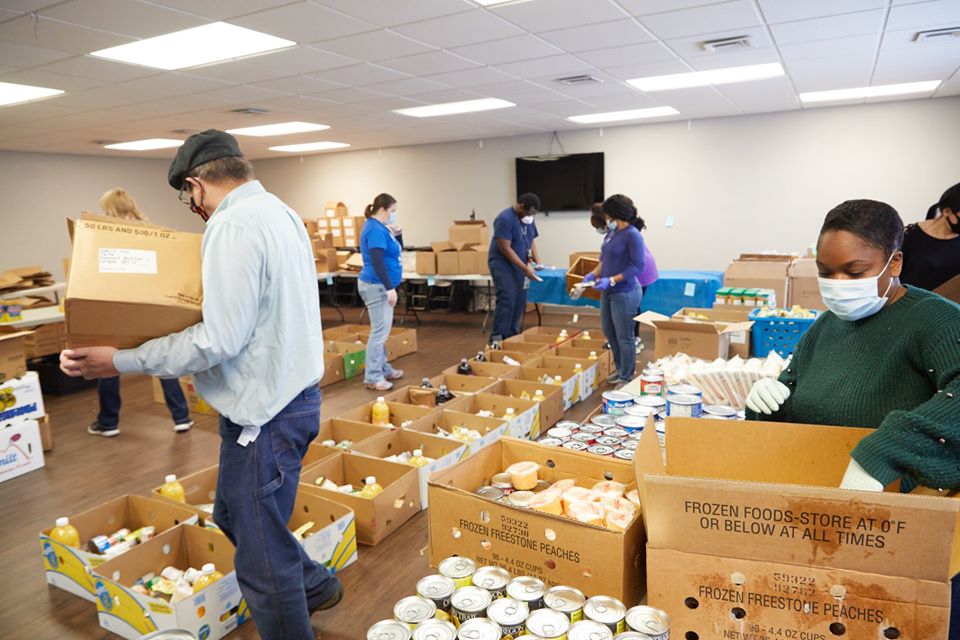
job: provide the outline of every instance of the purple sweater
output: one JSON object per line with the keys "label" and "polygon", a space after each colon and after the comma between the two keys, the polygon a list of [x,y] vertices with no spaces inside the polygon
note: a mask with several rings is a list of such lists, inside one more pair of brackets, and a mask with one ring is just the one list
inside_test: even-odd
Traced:
{"label": "purple sweater", "polygon": [[601,277],[611,277],[622,273],[623,279],[607,291],[617,293],[629,291],[638,286],[637,278],[644,270],[645,265],[644,250],[644,243],[641,233],[632,225],[620,230],[613,232],[603,244],[601,250]]}

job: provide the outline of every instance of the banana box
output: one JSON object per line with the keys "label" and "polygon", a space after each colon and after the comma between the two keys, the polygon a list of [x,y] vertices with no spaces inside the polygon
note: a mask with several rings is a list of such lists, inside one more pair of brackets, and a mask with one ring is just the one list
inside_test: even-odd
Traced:
{"label": "banana box", "polygon": [[35,420],[18,420],[7,424],[0,423],[0,483],[7,481],[45,466],[39,423]]}
{"label": "banana box", "polygon": [[[235,549],[225,536],[204,528],[182,524],[98,566],[92,576],[100,625],[106,630],[129,640],[135,640],[159,630],[183,629],[205,640],[220,640],[252,616],[238,586],[233,560]],[[198,568],[211,562],[224,577],[186,599],[173,603],[165,598],[146,595],[132,589],[143,576],[149,574],[159,575],[165,567],[172,566],[178,569]]]}
{"label": "banana box", "polygon": [[86,544],[95,536],[111,534],[121,529],[127,529],[133,532],[143,527],[153,526],[157,535],[182,523],[190,525],[198,524],[198,516],[192,509],[170,502],[142,496],[126,495],[77,514],[69,516],[70,524],[76,528],[84,547],[80,548],[69,547],[49,537],[52,526],[40,532],[39,537],[43,564],[48,584],[92,602],[97,598],[91,572],[107,560],[107,555],[93,552]]}
{"label": "banana box", "polygon": [[45,414],[38,373],[29,370],[23,377],[10,379],[0,383],[0,424],[22,420],[41,420]]}
{"label": "banana box", "polygon": [[540,367],[525,367],[521,369],[519,376],[520,380],[539,382],[547,375],[552,379],[559,375],[561,379],[559,385],[562,389],[563,412],[567,411],[580,401],[581,395],[581,375],[574,373],[572,369],[568,371],[561,371]]}
{"label": "banana box", "polygon": [[306,553],[311,559],[320,563],[335,573],[356,562],[358,556],[355,514],[351,508],[310,492],[298,490],[292,516],[288,523],[288,528],[295,533],[303,529],[302,537],[297,535]]}
{"label": "banana box", "polygon": [[558,372],[562,375],[569,374],[577,374],[579,395],[577,401],[584,401],[598,389],[600,381],[598,374],[598,362],[557,356],[544,356],[541,360],[540,367]]}

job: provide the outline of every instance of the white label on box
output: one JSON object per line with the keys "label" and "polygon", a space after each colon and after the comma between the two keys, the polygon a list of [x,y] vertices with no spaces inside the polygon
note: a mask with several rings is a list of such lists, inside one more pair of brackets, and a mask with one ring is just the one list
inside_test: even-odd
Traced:
{"label": "white label on box", "polygon": [[689,282],[685,284],[684,291],[684,295],[689,297],[693,297],[695,295],[696,287],[695,283]]}
{"label": "white label on box", "polygon": [[155,274],[157,274],[157,255],[155,251],[145,250],[110,248],[99,248],[99,273],[106,273]]}
{"label": "white label on box", "polygon": [[738,344],[743,345],[747,343],[746,332],[735,332],[730,334],[730,342],[733,344]]}
{"label": "white label on box", "polygon": [[20,422],[7,425],[0,430],[0,483],[45,466],[38,424],[35,420],[26,420]]}
{"label": "white label on box", "polygon": [[0,383],[0,424],[29,420],[39,420],[44,416],[45,412],[38,374],[32,370],[20,378],[11,379]]}

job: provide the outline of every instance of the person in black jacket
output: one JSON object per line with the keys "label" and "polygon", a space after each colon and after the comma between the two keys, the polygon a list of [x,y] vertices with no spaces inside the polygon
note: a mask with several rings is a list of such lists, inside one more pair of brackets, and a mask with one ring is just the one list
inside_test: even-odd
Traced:
{"label": "person in black jacket", "polygon": [[906,227],[902,251],[904,255],[901,283],[933,291],[960,273],[960,182],[945,191],[936,206],[940,212],[939,216],[928,219]]}

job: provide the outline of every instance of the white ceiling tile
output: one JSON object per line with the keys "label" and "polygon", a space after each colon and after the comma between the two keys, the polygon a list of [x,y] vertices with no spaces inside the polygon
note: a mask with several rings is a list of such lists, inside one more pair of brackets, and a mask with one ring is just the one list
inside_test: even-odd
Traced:
{"label": "white ceiling tile", "polygon": [[352,104],[389,97],[393,97],[388,94],[368,90],[364,88],[347,88],[321,92],[311,95],[322,99],[341,104]]}
{"label": "white ceiling tile", "polygon": [[713,87],[698,87],[685,89],[657,92],[656,98],[664,104],[674,107],[680,112],[680,117],[684,119],[689,118],[714,117],[740,114],[740,109]]}
{"label": "white ceiling tile", "polygon": [[793,109],[799,109],[801,106],[789,78],[772,78],[765,80],[719,86],[717,90],[729,99],[744,113],[752,113]]}
{"label": "white ceiling tile", "polygon": [[711,4],[718,4],[728,0],[621,0],[622,3],[632,14],[640,16],[657,13],[661,13]]}
{"label": "white ceiling tile", "polygon": [[864,35],[784,45],[778,47],[782,57],[787,62],[825,58],[842,57],[852,55],[870,55],[876,51],[880,40],[880,34],[869,34]]}
{"label": "white ceiling tile", "polygon": [[444,90],[448,88],[448,86],[432,80],[423,78],[404,78],[402,79],[369,85],[365,87],[370,90],[394,96],[406,96]]}
{"label": "white ceiling tile", "polygon": [[283,97],[283,93],[249,85],[237,85],[191,95],[190,98],[197,98],[216,102],[220,104],[243,107],[254,106],[257,102]]}
{"label": "white ceiling tile", "polygon": [[676,55],[661,42],[649,42],[640,44],[608,48],[578,53],[578,57],[601,69],[614,66],[622,66],[626,64],[636,64],[667,61],[676,59]]}
{"label": "white ceiling tile", "polygon": [[324,50],[329,51],[361,61],[371,62],[431,51],[433,47],[416,41],[389,30],[381,30],[322,42],[318,46]]}
{"label": "white ceiling tile", "polygon": [[581,26],[541,33],[540,37],[556,46],[569,52],[587,51],[615,46],[625,46],[654,41],[654,39],[649,33],[632,19],[624,19],[608,22]]}
{"label": "white ceiling tile", "polygon": [[713,52],[704,48],[703,43],[720,39],[745,36],[750,38],[751,50],[773,47],[773,43],[767,32],[765,27],[752,27],[718,32],[714,32],[685,37],[666,40],[664,44],[682,58],[687,59],[700,56],[718,58],[741,51],[736,49],[718,52]]}
{"label": "white ceiling tile", "polygon": [[267,54],[256,56],[245,60],[248,64],[284,74],[303,74],[348,66],[357,63],[355,59],[332,53],[309,46],[303,45]]}
{"label": "white ceiling tile", "polygon": [[70,76],[48,72],[38,68],[19,70],[3,76],[3,81],[58,89],[69,92],[87,89],[108,84],[108,81]]}
{"label": "white ceiling tile", "polygon": [[558,115],[564,117],[578,114],[587,113],[593,107],[589,103],[560,96],[557,97],[560,99],[547,103],[537,105],[537,109],[544,113]]}
{"label": "white ceiling tile", "polygon": [[145,78],[126,80],[123,84],[129,87],[141,87],[145,89],[154,89],[165,92],[169,95],[186,95],[229,86],[230,83],[190,75],[180,72],[165,72]]}
{"label": "white ceiling tile", "polygon": [[285,78],[281,78],[254,83],[255,86],[293,94],[303,94],[312,93],[339,88],[345,88],[345,84],[326,81],[302,75],[298,75]]}
{"label": "white ceiling tile", "polygon": [[0,41],[0,60],[5,65],[15,67],[32,67],[73,57],[75,53],[52,49],[43,48],[15,42],[6,42]]}
{"label": "white ceiling tile", "polygon": [[738,51],[731,51],[713,56],[698,56],[687,59],[689,63],[697,71],[760,64],[775,63],[781,61],[775,48],[761,48],[759,49],[749,49]]}
{"label": "white ceiling tile", "polygon": [[637,78],[680,73],[691,71],[692,67],[679,59],[649,63],[637,64],[605,68],[604,71],[612,76],[621,80],[628,80]]}
{"label": "white ceiling tile", "polygon": [[766,21],[771,24],[775,23],[793,21],[883,8],[887,5],[887,0],[804,0],[800,1],[792,0],[758,0],[760,8]]}
{"label": "white ceiling tile", "polygon": [[560,76],[594,70],[591,65],[570,55],[565,54],[536,59],[498,65],[499,69],[512,75],[523,78],[541,78],[547,76]]}
{"label": "white ceiling tile", "polygon": [[118,84],[114,84],[81,91],[71,92],[59,99],[60,105],[85,109],[103,109],[118,106],[126,105],[170,96],[162,91],[154,90],[142,87],[129,87]]}
{"label": "white ceiling tile", "polygon": [[114,82],[157,75],[163,72],[157,69],[126,64],[85,56],[79,56],[37,67],[38,69],[61,74]]}
{"label": "white ceiling tile", "polygon": [[344,84],[350,86],[361,86],[403,78],[410,77],[410,75],[374,64],[359,64],[309,75],[310,77],[326,81]]}
{"label": "white ceiling tile", "polygon": [[77,112],[76,108],[65,107],[56,105],[57,97],[23,104],[0,107],[0,120],[5,125],[22,122],[35,121],[65,116]]}
{"label": "white ceiling tile", "polygon": [[395,30],[414,39],[442,48],[446,48],[505,38],[521,34],[522,31],[505,20],[489,12],[478,9],[467,13],[459,13],[396,27]]}
{"label": "white ceiling tile", "polygon": [[849,14],[771,25],[770,29],[778,45],[783,45],[878,33],[881,27],[885,12],[881,10],[874,10]]}
{"label": "white ceiling tile", "polygon": [[584,113],[598,113],[603,112],[645,108],[659,106],[663,106],[663,102],[650,96],[646,95],[634,90],[629,92],[592,97],[586,100],[590,103],[593,108],[592,110]]}
{"label": "white ceiling tile", "polygon": [[449,87],[468,88],[474,88],[485,85],[489,85],[513,80],[513,77],[492,67],[481,67],[429,76],[430,80],[441,83]]}
{"label": "white ceiling tile", "polygon": [[190,69],[185,71],[188,75],[197,77],[214,79],[230,83],[254,83],[276,77],[276,72],[262,67],[252,65],[245,61],[233,61],[224,63]]}
{"label": "white ceiling tile", "polygon": [[231,20],[232,23],[304,44],[313,43],[334,38],[346,36],[376,29],[376,25],[340,14],[313,3],[304,1],[264,11],[248,16]]}
{"label": "white ceiling tile", "polygon": [[733,1],[664,13],[643,16],[640,21],[657,36],[661,39],[677,38],[699,34],[753,27],[763,24],[751,0],[733,0]]}
{"label": "white ceiling tile", "polygon": [[941,37],[920,41],[916,41],[917,27],[903,30],[888,30],[884,32],[881,51],[906,50],[913,51],[926,49],[939,51],[945,56],[956,55],[956,51],[960,44],[960,37]]}
{"label": "white ceiling tile", "polygon": [[442,51],[435,51],[381,62],[382,66],[415,75],[431,75],[479,66],[476,63],[461,57]]}
{"label": "white ceiling tile", "polygon": [[494,65],[531,59],[540,58],[562,53],[562,50],[537,37],[530,35],[523,35],[514,37],[460,47],[453,48],[449,51],[480,63]]}
{"label": "white ceiling tile", "polygon": [[552,30],[620,19],[627,15],[616,3],[606,0],[537,0],[492,7],[492,11],[525,30],[532,32]]}
{"label": "white ceiling tile", "polygon": [[893,30],[912,28],[925,29],[948,25],[953,26],[960,21],[960,3],[955,0],[934,0],[934,1],[908,5],[891,7],[886,29]]}
{"label": "white ceiling tile", "polygon": [[138,0],[72,0],[42,11],[39,15],[73,24],[139,38],[145,38],[199,26],[208,22],[208,20]]}
{"label": "white ceiling tile", "polygon": [[155,3],[215,20],[225,20],[250,14],[290,3],[292,0],[151,0]]}
{"label": "white ceiling tile", "polygon": [[[952,50],[933,48],[920,48],[913,50],[899,50],[881,51],[877,61],[872,84],[889,84],[931,80],[944,80],[950,77],[960,66],[960,47],[954,46]],[[948,51],[952,51],[953,55],[944,55]]]}
{"label": "white ceiling tile", "polygon": [[446,89],[444,90],[425,93],[416,95],[417,100],[430,104],[443,103],[470,100],[482,97],[474,92],[461,89]]}
{"label": "white ceiling tile", "polygon": [[328,113],[328,109],[337,105],[331,102],[316,98],[299,95],[295,95],[276,99],[259,101],[259,106],[272,111],[291,111]]}
{"label": "white ceiling tile", "polygon": [[545,96],[549,96],[545,101],[550,101],[557,98],[557,94],[551,90],[526,80],[514,80],[510,81],[475,86],[473,90],[492,97],[496,97],[519,103],[529,104],[533,101]]}
{"label": "white ceiling tile", "polygon": [[41,17],[36,20],[31,16],[26,15],[0,24],[0,41],[17,42],[52,49],[69,51],[79,54],[84,54],[101,49],[132,42],[133,38],[72,25]]}
{"label": "white ceiling tile", "polygon": [[360,19],[382,26],[388,27],[422,21],[451,14],[473,10],[477,5],[467,0],[340,0],[323,0],[324,5]]}
{"label": "white ceiling tile", "polygon": [[788,74],[799,92],[803,92],[827,90],[865,86],[869,84],[874,62],[874,55],[857,55],[826,59],[806,60],[788,62],[786,66]]}
{"label": "white ceiling tile", "polygon": [[587,101],[591,101],[601,96],[628,96],[639,95],[636,90],[619,80],[607,75],[598,73],[593,75],[604,81],[597,83],[588,83],[572,85],[564,85],[560,83],[552,83],[558,93],[571,98]]}

